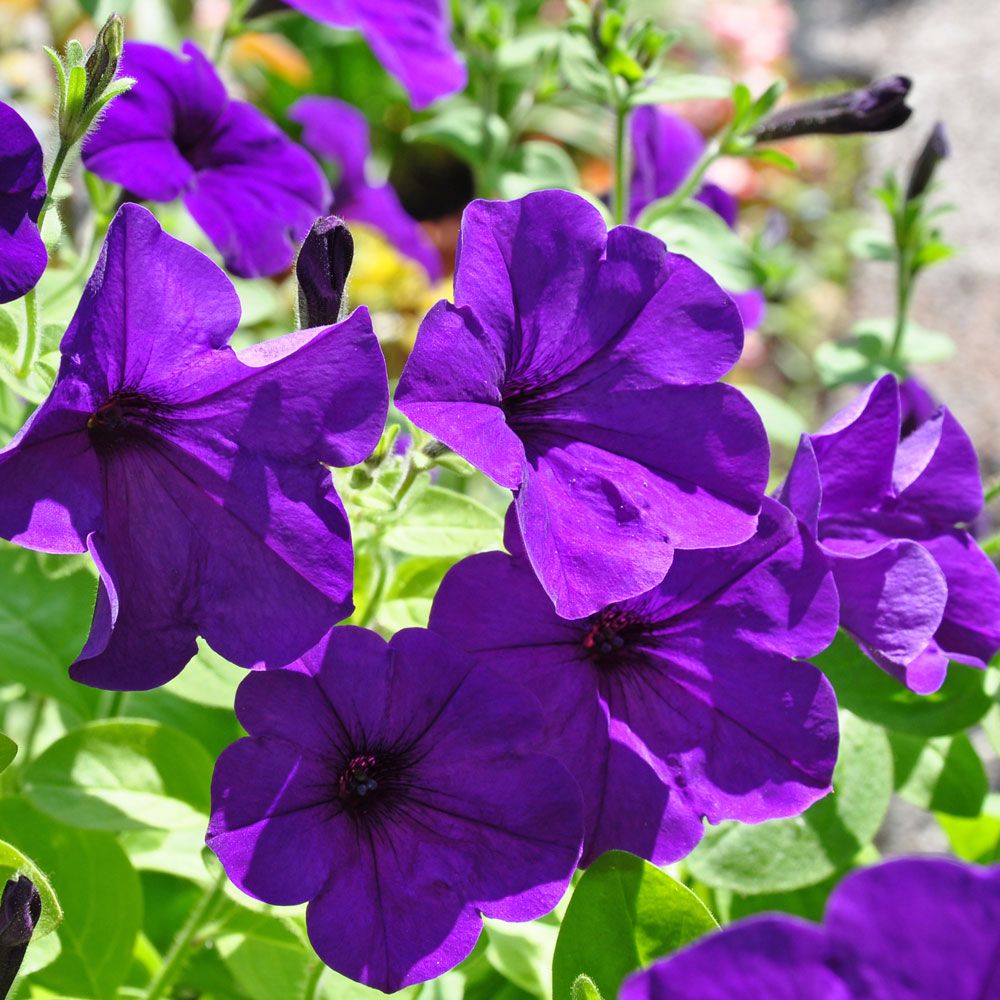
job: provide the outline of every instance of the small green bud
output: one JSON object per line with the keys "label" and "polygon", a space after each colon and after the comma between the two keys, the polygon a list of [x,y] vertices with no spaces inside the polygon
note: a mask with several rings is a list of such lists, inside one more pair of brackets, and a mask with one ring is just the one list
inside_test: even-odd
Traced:
{"label": "small green bud", "polygon": [[124,43],[124,24],[119,14],[112,14],[99,31],[96,40],[87,57],[85,66],[87,79],[84,103],[88,107],[102,95],[115,78],[120,64]]}
{"label": "small green bud", "polygon": [[86,54],[79,42],[71,41],[67,46],[64,59],[65,83],[59,109],[59,135],[64,144],[71,145],[81,141],[101,110],[113,97],[127,89],[128,84],[116,79],[124,46],[124,26],[119,14],[112,14],[98,32],[94,45]]}

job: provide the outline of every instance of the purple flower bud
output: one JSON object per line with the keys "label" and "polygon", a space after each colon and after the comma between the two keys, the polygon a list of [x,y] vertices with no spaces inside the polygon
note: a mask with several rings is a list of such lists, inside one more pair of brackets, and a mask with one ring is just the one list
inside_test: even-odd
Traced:
{"label": "purple flower bud", "polygon": [[300,326],[305,329],[333,324],[339,320],[347,277],[353,261],[354,245],[350,231],[342,219],[332,216],[316,220],[302,245],[296,263]]}
{"label": "purple flower bud", "polygon": [[873,83],[865,88],[797,104],[779,110],[762,120],[751,132],[759,144],[807,134],[845,134],[889,131],[902,125],[910,117],[911,109],[904,103],[912,83],[907,77],[893,76]]}
{"label": "purple flower bud", "polygon": [[938,122],[934,126],[913,166],[906,194],[906,200],[910,201],[924,194],[932,179],[938,164],[950,155],[950,146],[942,123]]}
{"label": "purple flower bud", "polygon": [[27,876],[22,875],[7,881],[0,899],[0,997],[6,997],[21,965],[26,949],[41,913],[41,898],[33,882]]}

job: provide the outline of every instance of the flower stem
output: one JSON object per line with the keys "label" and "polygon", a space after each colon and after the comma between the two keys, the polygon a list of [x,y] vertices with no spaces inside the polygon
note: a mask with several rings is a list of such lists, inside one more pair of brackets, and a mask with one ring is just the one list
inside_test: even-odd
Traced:
{"label": "flower stem", "polygon": [[627,214],[630,189],[627,136],[628,108],[626,102],[620,100],[615,107],[614,189],[613,212],[615,224],[620,225],[627,221]]}
{"label": "flower stem", "polygon": [[912,288],[912,274],[908,249],[901,245],[897,250],[897,299],[894,332],[888,356],[889,365],[893,367],[900,357],[905,336]]}
{"label": "flower stem", "polygon": [[[24,296],[25,316],[25,334],[16,375],[23,380],[28,376],[36,360],[39,345],[40,317],[40,309],[34,287]],[[40,233],[49,207],[55,204],[53,193],[60,177],[72,145],[61,141],[54,160],[47,176],[47,193],[37,220],[37,226]]]}
{"label": "flower stem", "polygon": [[688,175],[680,185],[668,198],[665,207],[667,209],[672,209],[686,201],[696,194],[701,186],[705,175],[710,167],[720,157],[723,139],[715,139],[707,144],[701,155]]}
{"label": "flower stem", "polygon": [[142,1000],[161,1000],[169,995],[170,990],[188,958],[188,952],[195,936],[205,923],[210,912],[223,894],[228,879],[223,871],[208,888],[193,909],[172,942],[157,973],[150,982]]}

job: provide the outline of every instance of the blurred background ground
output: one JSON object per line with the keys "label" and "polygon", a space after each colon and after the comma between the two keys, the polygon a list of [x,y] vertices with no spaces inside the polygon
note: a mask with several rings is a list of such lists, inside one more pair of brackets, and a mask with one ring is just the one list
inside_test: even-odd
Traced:
{"label": "blurred background ground", "polygon": [[[921,324],[950,333],[959,347],[953,360],[919,372],[935,393],[955,411],[976,442],[987,474],[1000,472],[1000,257],[996,241],[1000,216],[1000,131],[994,127],[1000,102],[1000,75],[994,54],[1000,49],[1000,4],[986,0],[794,0],[799,23],[792,47],[804,76],[821,77],[848,71],[863,77],[901,73],[912,77],[914,114],[905,128],[878,138],[866,150],[869,178],[876,182],[886,169],[907,162],[937,119],[945,123],[954,153],[940,173],[941,197],[958,207],[945,221],[947,238],[959,248],[959,255],[926,274],[917,288],[913,314]],[[850,287],[851,312],[857,317],[890,312],[892,288],[881,265],[857,264]]]}

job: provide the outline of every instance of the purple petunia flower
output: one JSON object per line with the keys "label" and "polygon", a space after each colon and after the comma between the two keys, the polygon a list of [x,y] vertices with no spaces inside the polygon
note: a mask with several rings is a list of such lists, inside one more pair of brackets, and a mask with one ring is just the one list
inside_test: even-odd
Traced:
{"label": "purple petunia flower", "polygon": [[451,26],[447,0],[287,0],[288,5],[316,19],[343,28],[359,30],[387,71],[400,81],[409,94],[414,108],[422,109],[437,99],[463,89],[467,80],[466,70],[450,39]]}
{"label": "purple petunia flower", "polygon": [[803,438],[779,497],[815,532],[831,561],[840,594],[842,623],[877,664],[919,694],[934,692],[943,683],[949,659],[983,668],[1000,648],[1000,573],[963,527],[980,513],[984,503],[976,453],[967,435],[949,411],[943,407],[900,441],[901,419],[900,391],[894,376],[888,374],[868,388],[817,433]]}
{"label": "purple petunia flower", "polygon": [[732,301],[705,272],[649,234],[624,225],[607,232],[601,214],[584,199],[564,191],[543,191],[512,202],[473,202],[463,216],[455,283],[455,305],[440,301],[424,320],[398,387],[396,403],[412,422],[431,433],[516,495],[515,504],[529,559],[560,615],[576,619],[648,590],[663,579],[676,550],[734,545],[752,536],[767,474],[768,446],[758,415],[738,391],[716,381],[737,361],[743,345],[742,326]]}
{"label": "purple petunia flower", "polygon": [[264,342],[237,355],[226,343],[239,322],[239,299],[223,273],[201,253],[167,235],[147,210],[128,203],[117,213],[84,296],[62,342],[62,362],[52,393],[0,456],[0,536],[44,552],[91,552],[101,577],[91,634],[70,674],[83,683],[114,689],[146,689],[169,681],[194,654],[199,633],[224,657],[244,666],[285,664],[317,641],[332,624],[351,612],[352,558],[349,524],[322,464],[351,465],[366,457],[379,438],[388,406],[385,366],[366,311],[360,309],[340,324]]}
{"label": "purple petunia flower", "polygon": [[829,791],[838,743],[836,702],[830,685],[816,668],[790,658],[815,654],[828,645],[837,629],[837,592],[824,557],[806,530],[778,502],[765,498],[757,534],[746,543],[725,549],[678,553],[664,581],[648,593],[571,622],[558,617],[524,557],[514,517],[509,516],[506,543],[512,554],[486,553],[463,560],[446,574],[432,608],[429,627],[468,649],[481,664],[524,684],[541,701],[547,725],[547,748],[564,763],[581,785],[585,809],[584,863],[610,849],[626,850],[662,864],[687,855],[703,835],[702,818],[754,822],[798,814]]}
{"label": "purple petunia flower", "polygon": [[0,101],[0,304],[22,297],[36,285],[47,265],[47,252],[36,224],[46,196],[46,184],[43,169],[43,153],[34,133],[14,109]]}
{"label": "purple petunia flower", "polygon": [[154,45],[130,42],[125,45],[121,72],[137,80],[131,90],[114,100],[100,124],[84,143],[83,158],[88,169],[143,199],[164,203],[180,198],[223,257],[227,269],[243,278],[271,275],[284,271],[293,261],[295,249],[317,217],[327,213],[329,190],[317,163],[257,109],[241,101],[231,100],[214,68],[194,44],[185,43],[182,57]]}
{"label": "purple petunia flower", "polygon": [[1000,996],[1000,965],[996,962],[1000,941],[1000,867],[981,868],[941,857],[898,858],[848,875],[830,894],[822,926],[785,914],[757,916],[734,923],[625,980],[618,1000],[825,1000],[986,1000]]}
{"label": "purple petunia flower", "polygon": [[289,111],[289,118],[303,125],[303,142],[319,156],[333,160],[340,166],[340,177],[333,194],[333,210],[345,219],[367,224],[382,232],[397,249],[422,265],[432,280],[439,280],[442,274],[440,255],[417,221],[405,211],[391,184],[371,185],[366,178],[366,163],[370,153],[369,129],[366,119],[355,107],[333,98],[308,96],[296,102]]}
{"label": "purple petunia flower", "polygon": [[407,628],[387,643],[374,632],[342,626],[288,670],[252,672],[237,690],[236,711],[249,736],[230,746],[218,760],[212,784],[213,811],[206,840],[234,882],[246,893],[276,905],[308,903],[308,937],[324,963],[356,980],[389,992],[442,974],[470,953],[481,931],[481,914],[511,921],[531,920],[551,910],[564,893],[579,857],[581,832],[579,791],[561,764],[534,749],[541,726],[537,704],[523,690],[496,677],[430,631]]}
{"label": "purple petunia flower", "polygon": [[[691,172],[705,148],[705,140],[696,127],[678,115],[654,106],[641,106],[632,113],[631,136],[633,156],[629,218],[633,223],[650,203],[674,193]],[[704,182],[694,197],[720,216],[731,229],[735,227],[739,209],[738,201],[731,193],[711,182]],[[766,308],[766,300],[759,288],[730,293],[737,305],[746,328],[755,329],[762,322]]]}

